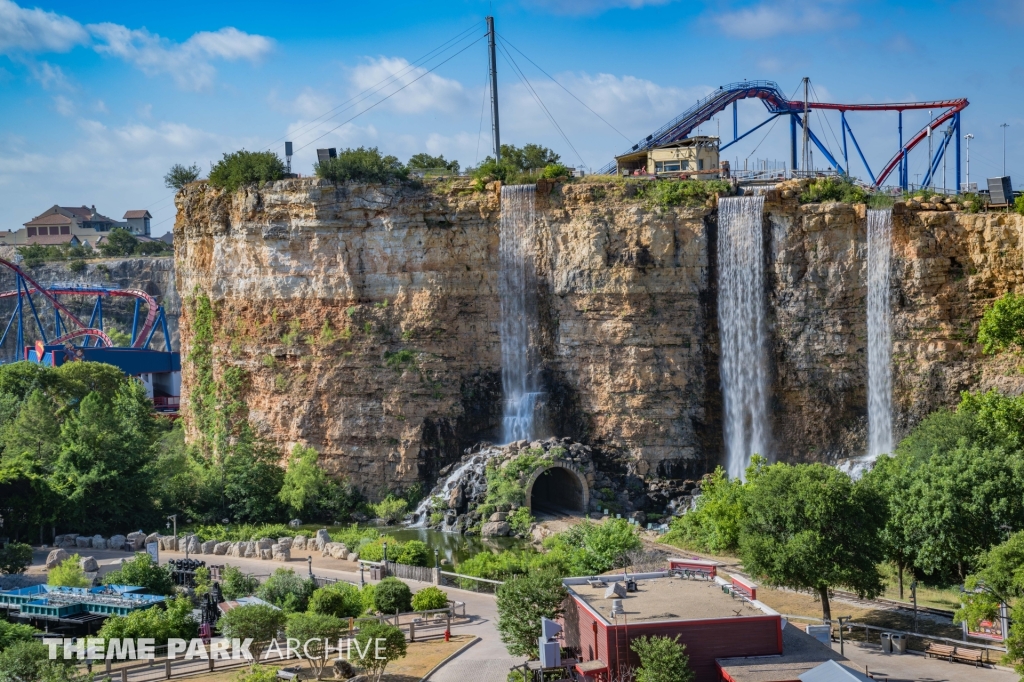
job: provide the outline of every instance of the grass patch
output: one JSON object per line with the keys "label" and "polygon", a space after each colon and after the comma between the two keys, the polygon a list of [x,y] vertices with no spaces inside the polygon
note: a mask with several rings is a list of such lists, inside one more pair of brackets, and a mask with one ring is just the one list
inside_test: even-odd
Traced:
{"label": "grass patch", "polygon": [[638,184],[636,197],[653,205],[663,207],[681,206],[686,207],[702,207],[715,194],[731,195],[732,187],[728,182],[721,180],[664,180]]}
{"label": "grass patch", "polygon": [[810,183],[805,191],[801,194],[799,199],[802,204],[810,203],[837,202],[852,204],[865,202],[868,195],[863,188],[855,184],[848,178],[844,176],[835,177],[831,176],[817,179]]}

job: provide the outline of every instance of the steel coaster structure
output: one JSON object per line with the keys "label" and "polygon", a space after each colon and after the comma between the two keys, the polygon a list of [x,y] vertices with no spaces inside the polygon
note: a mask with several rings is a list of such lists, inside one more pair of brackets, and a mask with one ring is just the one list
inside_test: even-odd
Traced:
{"label": "steel coaster structure", "polygon": [[[72,345],[76,339],[84,339],[83,347],[112,347],[116,345],[103,330],[103,298],[122,297],[134,298],[135,302],[130,348],[147,349],[157,329],[163,332],[166,351],[171,352],[170,337],[164,311],[152,296],[141,290],[112,288],[83,284],[56,284],[49,287],[43,287],[15,263],[0,258],[0,265],[15,275],[15,290],[0,292],[0,299],[18,298],[13,311],[0,336],[0,349],[14,328],[18,360],[25,351],[26,332],[30,332],[33,324],[43,345]],[[96,297],[89,321],[85,323],[60,300],[60,296]],[[53,309],[53,325],[44,325],[41,315],[47,312],[46,305]],[[146,304],[146,314],[140,325],[141,304]],[[33,297],[43,299],[38,307]]]}
{"label": "steel coaster structure", "polygon": [[[732,105],[733,123],[733,139],[720,147],[720,152],[781,116],[789,116],[791,145],[790,166],[797,171],[797,137],[804,124],[802,115],[813,110],[835,110],[840,112],[844,162],[839,162],[807,125],[808,137],[837,172],[848,176],[849,166],[848,134],[874,186],[879,188],[894,170],[898,170],[898,185],[907,190],[909,176],[907,160],[909,151],[949,120],[950,124],[942,133],[943,138],[929,163],[929,169],[923,184],[928,185],[942,161],[951,140],[955,137],[956,187],[960,188],[960,113],[970,104],[966,98],[937,101],[870,104],[847,104],[789,100],[774,81],[743,81],[722,86],[625,152],[629,154],[685,139],[698,126]],[[846,112],[898,111],[899,149],[876,175],[872,171],[847,119]],[[770,115],[766,120],[740,135],[738,131],[737,102],[749,98],[761,99]],[[925,109],[941,111],[928,125],[905,141],[903,134],[903,111]],[[613,161],[596,172],[601,175],[615,173],[617,162]]]}

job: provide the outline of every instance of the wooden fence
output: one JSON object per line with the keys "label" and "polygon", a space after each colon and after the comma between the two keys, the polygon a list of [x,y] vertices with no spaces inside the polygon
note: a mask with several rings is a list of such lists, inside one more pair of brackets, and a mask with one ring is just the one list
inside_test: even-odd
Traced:
{"label": "wooden fence", "polygon": [[430,583],[434,582],[434,568],[406,565],[388,561],[386,567],[386,572],[388,576],[393,576],[398,578]]}

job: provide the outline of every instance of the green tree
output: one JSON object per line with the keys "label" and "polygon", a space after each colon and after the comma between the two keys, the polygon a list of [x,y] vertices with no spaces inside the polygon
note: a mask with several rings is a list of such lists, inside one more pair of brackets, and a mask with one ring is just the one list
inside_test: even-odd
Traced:
{"label": "green tree", "polygon": [[315,590],[309,601],[309,612],[317,614],[334,616],[341,618],[359,617],[365,610],[359,588],[349,583],[343,582],[337,582]]}
{"label": "green tree", "polygon": [[876,461],[872,469],[864,477],[865,484],[873,486],[883,501],[886,511],[885,522],[878,536],[886,559],[893,564],[897,571],[899,598],[904,599],[904,572],[915,564],[918,546],[917,535],[908,518],[909,509],[907,503],[912,488],[916,469],[913,455],[905,455],[894,458],[883,454]]}
{"label": "green tree", "polygon": [[86,576],[80,565],[81,558],[78,554],[74,554],[50,570],[47,577],[47,584],[52,586],[63,587],[91,587],[91,582]]}
{"label": "green tree", "polygon": [[636,673],[636,682],[693,682],[695,675],[690,667],[685,645],[678,642],[679,635],[672,639],[663,636],[637,637],[629,646],[639,656],[641,664]]}
{"label": "green tree", "polygon": [[289,612],[305,611],[315,588],[314,582],[307,578],[302,578],[291,569],[279,568],[256,590],[256,596]]}
{"label": "green tree", "polygon": [[559,164],[560,156],[552,150],[541,145],[527,143],[522,148],[507,144],[501,144],[501,159],[511,164],[521,172],[540,170],[551,164]]}
{"label": "green tree", "polygon": [[396,523],[404,518],[407,512],[408,506],[408,502],[389,493],[381,502],[370,505],[375,515],[389,525]]}
{"label": "green tree", "polygon": [[392,662],[404,657],[408,651],[404,633],[398,628],[392,625],[373,621],[362,621],[352,644],[352,660],[365,670],[374,682],[380,682],[387,666]]}
{"label": "green tree", "polygon": [[4,547],[0,547],[0,574],[19,574],[24,573],[27,568],[31,563],[32,557],[32,546],[23,543],[11,542]]}
{"label": "green tree", "polygon": [[0,652],[18,642],[29,642],[34,640],[35,634],[40,632],[36,628],[26,625],[11,623],[0,619]]}
{"label": "green tree", "polygon": [[428,567],[432,565],[432,558],[428,547],[424,542],[417,540],[410,540],[402,545],[401,551],[396,554],[395,562],[413,566]]}
{"label": "green tree", "polygon": [[186,185],[197,180],[201,173],[201,169],[197,163],[187,167],[181,164],[175,164],[164,177],[165,187],[173,189],[180,190]]}
{"label": "green tree", "polygon": [[329,662],[329,649],[326,642],[337,642],[347,631],[347,624],[336,616],[311,613],[295,613],[288,616],[286,631],[286,638],[298,640],[303,655],[309,663],[311,671],[317,680],[321,679],[323,673]]}
{"label": "green tree", "polygon": [[228,565],[223,569],[222,574],[221,587],[224,598],[228,600],[235,600],[241,597],[253,595],[259,586],[259,580],[254,576],[244,573],[236,567]]}
{"label": "green tree", "polygon": [[128,639],[151,638],[155,640],[157,646],[165,645],[170,638],[190,639],[198,635],[198,624],[192,617],[192,604],[189,598],[183,595],[166,602],[166,610],[156,607],[135,611],[125,616],[114,615],[107,619],[96,636],[106,639]]}
{"label": "green tree", "polygon": [[410,588],[402,581],[394,577],[387,577],[377,584],[374,596],[374,605],[377,611],[383,614],[405,613],[411,611],[412,594]]}
{"label": "green tree", "polygon": [[314,448],[296,444],[292,450],[279,494],[280,501],[288,507],[291,514],[309,519],[309,513],[320,498],[324,489],[328,484],[327,474],[317,465],[318,453]]}
{"label": "green tree", "polygon": [[168,567],[157,564],[148,553],[139,552],[130,560],[123,562],[120,569],[107,573],[103,579],[104,584],[140,586],[146,588],[147,593],[165,595],[173,595],[175,590],[170,571]]}
{"label": "green tree", "polygon": [[830,589],[837,586],[849,587],[863,597],[874,597],[882,591],[883,583],[877,565],[884,557],[877,537],[884,522],[882,500],[870,485],[855,483],[844,473],[822,464],[790,465],[780,463],[766,467],[749,484],[745,494],[746,512],[741,529],[739,548],[745,568],[757,578],[771,585],[813,590],[820,595],[824,619],[831,619],[828,595]]}
{"label": "green tree", "polygon": [[448,608],[448,597],[447,593],[437,587],[432,586],[422,589],[413,595],[411,604],[413,611],[425,611]]}
{"label": "green tree", "polygon": [[286,615],[283,611],[266,605],[257,604],[237,607],[224,614],[218,621],[218,627],[222,635],[229,639],[238,638],[240,641],[250,637],[253,641],[250,651],[253,655],[253,664],[260,659],[263,652],[278,635],[285,626],[287,621]]}
{"label": "green tree", "polygon": [[537,572],[526,575],[513,577],[497,588],[498,629],[502,640],[510,655],[536,657],[540,654],[537,643],[541,633],[540,627],[541,617],[556,619],[562,615],[564,602],[568,595],[560,577],[556,573]]}
{"label": "green tree", "polygon": [[213,187],[220,188],[232,193],[245,185],[275,181],[283,178],[286,170],[285,165],[274,152],[251,152],[242,150],[229,154],[225,153],[220,161],[213,166],[209,175],[209,184]]}
{"label": "green tree", "polygon": [[407,167],[411,169],[423,169],[428,170],[439,169],[443,169],[453,173],[459,173],[460,165],[457,160],[447,161],[443,155],[434,156],[424,153],[419,153],[412,156],[409,160]]}
{"label": "green tree", "polygon": [[0,652],[0,681],[5,682],[92,682],[93,675],[76,672],[73,661],[49,660],[48,647],[40,642],[34,641],[18,641]]}
{"label": "green tree", "polygon": [[701,489],[694,509],[672,521],[670,531],[666,534],[665,541],[671,543],[677,542],[695,549],[714,553],[731,552],[738,548],[740,529],[744,513],[743,495],[745,487],[739,479],[729,480],[724,468],[719,465],[713,473],[705,476],[701,483]]}
{"label": "green tree", "polygon": [[624,557],[627,553],[641,548],[642,544],[637,529],[625,519],[611,519],[604,523],[597,524],[587,521],[572,526],[569,530],[546,539],[544,545],[564,565],[567,572],[572,575],[592,575],[602,573],[614,567],[625,565]]}
{"label": "green tree", "polygon": [[360,148],[342,150],[337,157],[314,165],[314,171],[318,177],[337,182],[354,181],[380,183],[407,178],[408,171],[395,156],[382,155],[376,147],[369,148],[359,147]]}
{"label": "green tree", "polygon": [[236,441],[224,464],[224,495],[232,518],[237,522],[258,523],[276,520],[279,516],[280,504],[278,498],[285,474],[277,463],[280,455],[268,444],[259,440],[247,429]]}
{"label": "green tree", "polygon": [[1002,351],[1010,347],[1024,347],[1024,296],[1020,296],[1012,292],[1008,292],[997,300],[984,311],[978,330],[978,341],[982,346],[985,353],[992,354]]}
{"label": "green tree", "polygon": [[109,257],[119,257],[130,256],[134,254],[139,241],[131,232],[123,228],[113,228],[100,245],[99,248],[103,255]]}

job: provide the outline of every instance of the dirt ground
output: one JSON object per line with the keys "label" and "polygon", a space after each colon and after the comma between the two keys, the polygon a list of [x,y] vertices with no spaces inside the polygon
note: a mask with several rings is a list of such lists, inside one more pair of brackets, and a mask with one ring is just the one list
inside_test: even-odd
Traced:
{"label": "dirt ground", "polygon": [[[409,643],[406,657],[389,665],[382,682],[417,682],[436,665],[473,639],[471,635],[452,636],[449,642],[439,639]],[[245,670],[235,669],[229,671],[178,678],[192,682],[234,682]],[[314,679],[307,666],[303,663],[303,672],[298,679],[307,680]],[[274,663],[268,667],[278,668],[287,665],[296,665],[296,661]],[[326,673],[323,679],[332,679],[331,673]]]}

